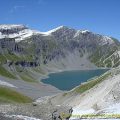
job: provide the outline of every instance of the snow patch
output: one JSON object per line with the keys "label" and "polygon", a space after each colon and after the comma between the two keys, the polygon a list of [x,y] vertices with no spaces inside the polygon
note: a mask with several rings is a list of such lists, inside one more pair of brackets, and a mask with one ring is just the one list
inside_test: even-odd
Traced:
{"label": "snow patch", "polygon": [[0,25],[0,30],[13,30],[11,29],[16,30],[16,32],[8,34],[0,32],[0,39],[7,38],[15,38],[15,41],[18,42],[25,39],[26,38],[27,38],[35,34],[35,35],[38,34],[46,34],[44,32],[40,32],[36,30],[29,29],[23,25]]}
{"label": "snow patch", "polygon": [[[68,28],[65,26],[60,26],[56,28],[48,31],[46,32],[41,32],[45,35],[50,35],[55,32],[61,29]],[[69,29],[71,29],[70,27]]]}
{"label": "snow patch", "polygon": [[72,118],[71,116],[70,120],[75,120],[79,118],[81,117],[79,116],[90,114],[97,114],[95,113],[99,114],[97,113],[111,114],[120,114],[120,103],[115,103],[117,104],[113,104],[108,107],[106,107],[98,111],[96,111],[93,109],[92,108],[87,110],[82,110],[82,109],[78,107],[74,107],[73,109]]}
{"label": "snow patch", "polygon": [[107,36],[103,36],[103,37],[99,43],[99,45],[100,45],[113,44],[114,42],[111,38]]}
{"label": "snow patch", "polygon": [[82,108],[77,107],[73,108],[72,118],[71,116],[70,120],[75,120],[79,118],[80,118],[80,116],[88,114],[91,114],[95,112],[95,110],[91,108],[92,109],[84,110],[80,109]]}
{"label": "snow patch", "polygon": [[77,30],[76,34],[73,36],[75,37],[79,36],[81,34],[85,34],[91,32],[88,30]]}
{"label": "snow patch", "polygon": [[25,39],[26,38],[27,38],[35,34],[41,33],[40,32],[33,30],[29,29],[25,29],[20,31],[17,33],[9,34],[5,35],[7,34],[2,34],[1,32],[0,36],[1,40],[3,38],[15,38],[15,41],[18,42]]}
{"label": "snow patch", "polygon": [[60,26],[47,32],[46,33],[46,34],[50,34],[57,31],[58,30],[64,28],[64,26]]}
{"label": "snow patch", "polygon": [[17,87],[7,82],[3,81],[0,80],[0,85],[11,87],[17,88]]}
{"label": "snow patch", "polygon": [[89,30],[81,30],[80,32],[83,34],[90,32]]}
{"label": "snow patch", "polygon": [[19,119],[26,120],[42,120],[37,118],[31,117],[20,115],[6,115],[6,117]]}
{"label": "snow patch", "polygon": [[18,24],[20,25],[15,24],[17,25],[13,24],[2,24],[1,26],[0,24],[0,29],[4,29],[4,30],[17,28],[27,28],[23,25]]}
{"label": "snow patch", "polygon": [[109,107],[102,110],[100,111],[104,111],[102,112],[107,113],[111,114],[109,113],[114,114],[120,114],[120,103],[115,103],[117,104],[110,105]]}

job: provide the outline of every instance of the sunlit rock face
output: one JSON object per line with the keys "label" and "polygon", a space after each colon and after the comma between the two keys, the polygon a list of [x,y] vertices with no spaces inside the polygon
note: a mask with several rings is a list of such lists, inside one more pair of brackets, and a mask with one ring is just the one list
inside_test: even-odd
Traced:
{"label": "sunlit rock face", "polygon": [[23,25],[0,25],[0,52],[3,54],[9,51],[10,53],[18,55],[19,53],[19,58],[21,55],[28,56],[32,56],[32,59],[36,60],[41,64],[51,64],[57,65],[60,68],[72,68],[70,67],[76,68],[76,66],[80,66],[78,67],[84,66],[86,68],[94,68],[95,66],[100,67],[114,67],[119,65],[119,49],[120,43],[116,40],[110,37],[97,34],[93,33],[88,30],[77,30],[65,26],[61,26],[52,30],[45,32],[41,32],[34,30],[30,29],[27,27]]}

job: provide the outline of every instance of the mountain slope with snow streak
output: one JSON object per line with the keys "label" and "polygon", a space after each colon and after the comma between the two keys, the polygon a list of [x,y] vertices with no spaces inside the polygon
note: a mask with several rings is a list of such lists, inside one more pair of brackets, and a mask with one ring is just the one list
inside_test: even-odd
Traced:
{"label": "mountain slope with snow streak", "polygon": [[[120,43],[119,41],[107,36],[102,35],[91,32],[88,30],[78,30],[65,26],[61,26],[49,31],[45,32],[41,32],[34,30],[31,29],[23,25],[0,25],[0,61],[1,65],[6,69],[3,70],[7,70],[12,74],[14,74],[17,69],[18,66],[19,72],[23,67],[24,69],[28,68],[28,67],[32,68],[34,66],[41,69],[46,73],[59,71],[64,70],[76,70],[95,69],[99,67],[105,68],[109,68],[116,67],[120,65],[120,57],[119,55]],[[17,79],[18,77],[22,79],[18,72]],[[31,77],[26,76],[23,78],[27,78],[31,79]],[[14,69],[12,73],[10,69]],[[20,67],[21,63],[22,64],[22,68]],[[23,65],[23,61],[25,62]],[[10,67],[9,63],[11,63]],[[42,67],[39,66],[41,65]]]}

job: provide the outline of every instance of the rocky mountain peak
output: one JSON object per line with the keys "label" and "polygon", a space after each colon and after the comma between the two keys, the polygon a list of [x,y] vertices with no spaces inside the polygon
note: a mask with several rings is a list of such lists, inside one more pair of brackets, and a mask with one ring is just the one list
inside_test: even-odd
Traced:
{"label": "rocky mountain peak", "polygon": [[8,37],[9,38],[8,36],[10,35],[17,34],[22,31],[28,29],[27,27],[23,25],[9,24],[2,24],[4,25],[0,25],[0,38]]}
{"label": "rocky mountain peak", "polygon": [[66,26],[60,26],[47,32],[45,33],[50,34],[54,34],[60,32],[60,33],[71,32],[76,32],[76,30],[72,28],[70,28]]}
{"label": "rocky mountain peak", "polygon": [[19,30],[23,29],[27,29],[27,27],[26,26],[21,24],[22,25],[18,24],[1,24],[0,26],[0,30],[6,30],[17,29]]}
{"label": "rocky mountain peak", "polygon": [[39,33],[37,31],[29,29],[29,28],[24,25],[20,24],[2,24],[4,25],[0,25],[0,39],[7,38],[13,38],[16,40],[14,41],[19,41],[23,40],[28,37],[33,35],[35,33]]}

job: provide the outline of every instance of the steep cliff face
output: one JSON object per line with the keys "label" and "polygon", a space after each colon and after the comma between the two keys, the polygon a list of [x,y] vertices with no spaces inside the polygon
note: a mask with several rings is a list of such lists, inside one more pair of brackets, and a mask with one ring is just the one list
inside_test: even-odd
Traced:
{"label": "steep cliff face", "polygon": [[41,32],[33,30],[30,29],[23,25],[0,25],[0,61],[1,65],[2,65],[8,61],[10,62],[10,66],[14,65],[16,66],[20,65],[23,67],[27,66],[28,67],[33,66],[37,67],[38,66],[44,66],[44,71],[52,71],[64,69],[92,69],[98,67],[115,67],[119,65],[120,64],[119,57],[119,51],[120,43],[116,40],[107,36],[103,36],[98,34],[93,33],[87,30],[77,30],[63,26],[54,29],[47,32]]}

